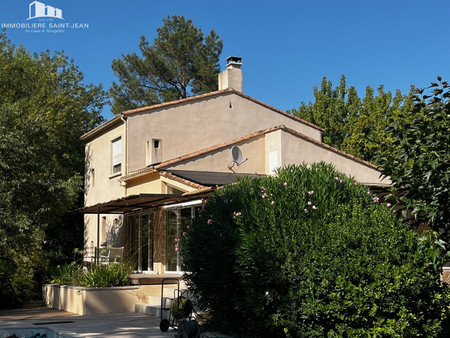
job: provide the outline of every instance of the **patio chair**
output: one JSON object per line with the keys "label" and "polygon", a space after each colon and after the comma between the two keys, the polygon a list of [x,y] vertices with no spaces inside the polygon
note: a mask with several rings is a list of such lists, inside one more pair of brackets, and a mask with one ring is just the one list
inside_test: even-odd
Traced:
{"label": "patio chair", "polygon": [[124,247],[111,247],[109,250],[109,262],[112,263],[121,263],[124,249]]}
{"label": "patio chair", "polygon": [[111,255],[110,249],[102,249],[101,247],[99,254],[99,264],[102,265],[109,265],[110,261],[110,253]]}

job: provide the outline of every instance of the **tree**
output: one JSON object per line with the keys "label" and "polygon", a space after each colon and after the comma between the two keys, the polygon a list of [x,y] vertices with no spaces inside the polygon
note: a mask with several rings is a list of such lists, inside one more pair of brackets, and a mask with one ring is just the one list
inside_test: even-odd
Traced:
{"label": "tree", "polygon": [[82,187],[84,167],[84,147],[79,137],[102,121],[100,110],[104,101],[101,87],[83,84],[83,75],[78,69],[64,54],[59,52],[52,55],[48,52],[32,55],[22,47],[12,45],[3,31],[0,36],[0,139],[0,225],[0,306],[12,306],[15,302],[28,298],[34,282],[33,278],[44,271],[50,260],[67,258],[75,243],[61,243],[59,237],[68,238],[68,233],[78,247],[82,245],[83,232],[75,233],[77,227],[64,216],[70,210],[79,206],[82,199]]}
{"label": "tree", "polygon": [[192,94],[196,95],[212,91],[217,89],[217,75],[219,71],[219,59],[223,44],[213,29],[205,38],[201,29],[195,27],[190,19],[186,20],[183,16],[174,16],[163,19],[164,25],[156,30],[158,34],[151,46],[145,36],[141,36],[139,46],[141,57],[134,53],[122,55],[122,59],[115,59],[112,63],[112,68],[120,83],[113,82],[109,92],[113,100],[112,112],[118,113],[124,110],[185,98]]}
{"label": "tree", "polygon": [[289,111],[294,115],[313,123],[325,129],[325,133],[323,137],[323,142],[340,149],[348,133],[348,121],[357,116],[361,105],[361,101],[357,94],[356,88],[352,87],[347,88],[345,75],[341,75],[340,84],[334,90],[332,87],[332,82],[327,80],[324,76],[322,80],[320,89],[315,85],[313,89],[315,99],[314,103],[308,103],[302,102],[298,110],[294,109]]}
{"label": "tree", "polygon": [[410,211],[417,220],[419,224],[423,222],[436,231],[445,230],[445,238],[450,238],[449,232],[450,228],[450,85],[439,77],[437,82],[430,85],[431,95],[426,95],[424,89],[418,89],[412,97],[413,104],[409,110],[403,110],[401,114],[389,120],[389,124],[386,131],[392,140],[392,145],[384,155],[380,157],[379,161],[383,168],[383,175],[389,176],[394,184],[393,191],[398,204]]}
{"label": "tree", "polygon": [[323,142],[367,161],[377,163],[378,156],[383,155],[391,141],[385,131],[389,118],[400,114],[402,110],[411,106],[411,101],[397,89],[395,96],[389,92],[385,92],[383,86],[378,87],[376,97],[374,89],[369,86],[366,87],[365,97],[361,99],[353,86],[347,88],[345,76],[342,75],[338,86],[333,89],[331,81],[327,81],[324,76],[320,89],[314,87],[315,102],[306,104],[302,102],[299,108],[290,111],[294,115],[316,124],[325,129]]}

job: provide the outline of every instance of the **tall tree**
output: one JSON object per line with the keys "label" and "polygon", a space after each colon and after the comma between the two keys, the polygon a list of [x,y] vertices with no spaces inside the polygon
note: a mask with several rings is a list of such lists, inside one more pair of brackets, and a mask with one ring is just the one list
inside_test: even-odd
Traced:
{"label": "tall tree", "polygon": [[190,19],[186,20],[183,16],[174,16],[163,19],[163,26],[157,29],[158,35],[150,46],[145,36],[141,36],[141,40],[139,44],[140,56],[135,53],[123,55],[121,59],[115,59],[112,63],[112,68],[118,79],[118,83],[114,82],[109,92],[113,100],[112,112],[117,113],[129,109],[184,98],[192,94],[199,94],[209,92],[217,89],[217,75],[219,71],[219,59],[223,45],[222,41],[213,29],[205,38],[201,29],[195,27]]}
{"label": "tall tree", "polygon": [[450,85],[439,77],[437,82],[430,85],[431,95],[425,93],[424,89],[417,90],[413,98],[413,105],[394,118],[390,119],[386,131],[392,140],[392,145],[384,155],[380,157],[380,162],[384,169],[383,174],[390,177],[394,184],[393,190],[398,203],[404,208],[410,210],[419,223],[425,223],[440,234],[445,229],[445,237],[450,240]]}
{"label": "tall tree", "polygon": [[315,99],[314,103],[308,103],[302,102],[299,108],[289,111],[294,115],[318,125],[326,130],[323,139],[324,142],[336,148],[340,148],[348,134],[348,121],[358,114],[361,104],[360,100],[354,87],[347,88],[345,75],[342,75],[338,86],[333,89],[331,81],[328,81],[325,76],[322,80],[320,88],[314,86],[313,90]]}
{"label": "tall tree", "polygon": [[391,142],[385,130],[388,124],[388,120],[411,106],[411,101],[408,96],[403,95],[398,89],[394,95],[390,92],[385,92],[383,86],[379,86],[376,95],[374,89],[369,86],[366,87],[365,96],[361,99],[353,86],[347,88],[346,79],[343,74],[337,87],[333,89],[332,83],[324,77],[319,90],[315,85],[314,90],[315,102],[306,104],[302,102],[299,108],[289,111],[294,115],[316,124],[325,129],[323,140],[327,144],[370,162],[377,163],[379,156],[384,154]]}
{"label": "tall tree", "polygon": [[12,45],[3,31],[0,35],[0,130],[0,228],[0,306],[8,306],[21,298],[28,296],[28,291],[33,289],[33,277],[44,270],[49,259],[64,258],[76,243],[61,243],[59,237],[71,237],[81,247],[83,238],[82,228],[76,231],[80,224],[67,223],[63,216],[67,211],[78,206],[81,197],[84,166],[84,151],[80,136],[98,124],[102,120],[100,112],[105,97],[100,87],[83,84],[83,75],[73,63],[62,53],[51,54],[47,52],[32,55],[22,47]]}

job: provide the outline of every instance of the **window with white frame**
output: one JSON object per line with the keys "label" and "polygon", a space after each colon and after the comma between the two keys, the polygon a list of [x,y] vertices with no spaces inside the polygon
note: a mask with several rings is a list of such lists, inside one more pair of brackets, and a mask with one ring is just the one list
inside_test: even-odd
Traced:
{"label": "window with white frame", "polygon": [[201,209],[201,201],[200,203],[196,201],[189,206],[187,205],[172,208],[166,212],[166,253],[165,272],[181,272],[183,271],[181,259],[179,252],[179,244],[181,237],[185,235],[194,218],[196,217]]}
{"label": "window with white frame", "polygon": [[121,173],[122,151],[122,145],[121,138],[118,138],[112,141],[112,174],[116,174]]}

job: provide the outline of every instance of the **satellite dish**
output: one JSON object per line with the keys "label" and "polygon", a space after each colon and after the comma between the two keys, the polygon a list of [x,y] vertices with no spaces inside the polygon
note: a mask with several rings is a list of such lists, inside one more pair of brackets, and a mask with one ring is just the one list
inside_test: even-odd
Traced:
{"label": "satellite dish", "polygon": [[239,165],[238,166],[244,162],[243,155],[241,149],[237,146],[233,146],[231,149],[233,164]]}

